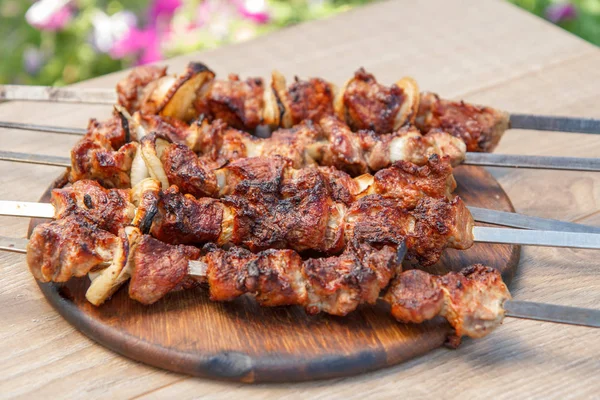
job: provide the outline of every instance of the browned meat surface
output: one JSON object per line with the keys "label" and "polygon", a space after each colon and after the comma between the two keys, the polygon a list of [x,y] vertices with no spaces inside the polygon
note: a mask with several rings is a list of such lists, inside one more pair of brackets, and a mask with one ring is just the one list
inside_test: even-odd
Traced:
{"label": "browned meat surface", "polygon": [[305,120],[309,120],[318,123],[322,117],[334,114],[333,106],[334,96],[334,90],[331,84],[319,78],[311,78],[308,80],[301,80],[296,76],[294,82],[287,88],[283,87],[276,90],[279,101],[284,110],[284,115],[282,119],[282,127],[289,128]]}
{"label": "browned meat surface", "polygon": [[101,229],[95,224],[73,215],[70,215],[62,219],[38,225],[32,233],[27,249],[27,262],[32,273],[37,280],[44,282],[64,282],[74,277],[84,276],[93,269],[111,262],[116,249],[120,244],[120,238]]}
{"label": "browned meat surface", "polygon": [[345,235],[347,243],[358,240],[373,243],[397,245],[405,240],[408,247],[408,259],[414,258],[423,265],[430,265],[436,262],[445,248],[449,247],[463,249],[470,247],[473,242],[472,228],[473,224],[473,219],[464,203],[457,197],[453,200],[425,198],[420,200],[414,210],[410,211],[401,207],[397,199],[387,199],[377,195],[370,195],[361,198],[349,208],[345,220]]}
{"label": "browned meat surface", "polygon": [[436,263],[445,248],[466,249],[471,247],[474,240],[472,231],[475,222],[463,201],[458,196],[451,201],[428,198],[421,199],[412,213],[416,221],[414,229],[407,241],[410,250],[421,264],[428,265]]}
{"label": "browned meat surface", "polygon": [[278,194],[286,170],[290,169],[291,160],[276,156],[271,158],[263,157],[258,157],[242,158],[231,162],[226,166],[216,171],[223,183],[220,189],[220,196],[235,194],[236,195],[244,195],[249,194],[254,196],[263,194]]}
{"label": "browned meat surface", "polygon": [[208,109],[212,118],[221,120],[234,128],[254,130],[259,125],[263,123],[264,91],[264,84],[262,78],[249,78],[243,81],[239,79],[239,75],[231,74],[227,81],[217,80],[213,83],[211,88],[207,95],[206,101],[208,105]]}
{"label": "browned meat surface", "polygon": [[128,138],[129,132],[124,127],[123,121],[121,117],[118,113],[114,113],[112,117],[105,121],[101,122],[95,119],[90,119],[85,137],[93,141],[104,143],[109,142],[111,149],[118,149],[130,140]]}
{"label": "browned meat surface", "polygon": [[459,338],[464,335],[476,338],[482,337],[501,324],[504,316],[503,303],[511,297],[498,272],[492,268],[477,264],[464,269],[460,273],[452,272],[442,276],[433,276],[418,270],[405,271],[396,278],[386,293],[385,298],[391,305],[392,315],[401,322],[419,323],[439,315],[447,319],[455,331],[455,335]]}
{"label": "browned meat surface", "polygon": [[347,125],[343,123],[335,117],[327,117],[321,120],[320,125],[325,135],[328,139],[329,151],[323,153],[323,157],[319,160],[321,165],[332,166],[354,175],[362,174],[369,171],[365,158],[365,154],[361,145],[359,136],[352,132]]}
{"label": "browned meat surface", "polygon": [[298,251],[302,251],[311,249],[327,253],[336,253],[344,246],[343,237],[343,220],[346,209],[344,205],[334,202],[331,195],[331,190],[325,177],[315,168],[307,168],[299,170],[294,170],[292,174],[284,179],[281,185],[280,194],[281,198],[271,210],[273,219],[279,221],[277,225],[285,227],[284,237],[288,247]]}
{"label": "browned meat surface", "polygon": [[392,283],[385,296],[385,300],[391,305],[391,313],[398,320],[402,322],[421,323],[424,321],[432,319],[441,313],[444,303],[444,297],[443,292],[438,286],[438,277],[432,275],[420,270],[415,269],[402,272]]}
{"label": "browned meat surface", "polygon": [[422,132],[426,133],[434,129],[439,129],[461,139],[465,142],[468,151],[485,152],[491,152],[496,147],[505,131],[509,128],[509,117],[508,113],[487,107],[474,105],[460,101],[453,101],[442,99],[434,93],[422,93],[419,110],[415,123]]}
{"label": "browned meat surface", "polygon": [[155,82],[160,78],[166,76],[166,67],[150,66],[142,66],[134,69],[122,80],[117,84],[116,89],[118,96],[118,103],[127,109],[131,113],[139,109],[144,96],[145,90],[147,85]]}
{"label": "browned meat surface", "polygon": [[202,124],[197,127],[197,135],[193,150],[202,155],[216,162],[222,164],[240,158],[254,156],[248,151],[252,149],[252,143],[258,140],[248,133],[228,127],[228,125],[219,120],[209,123],[205,119]]}
{"label": "browned meat surface", "polygon": [[387,285],[396,268],[398,268],[395,251],[389,247],[378,250],[373,249],[349,250],[338,256],[303,261],[293,250],[268,250],[255,254],[244,249],[235,247],[227,251],[210,244],[206,248],[207,254],[200,259],[207,265],[207,279],[210,289],[211,301],[229,301],[246,293],[254,294],[259,303],[265,306],[302,305],[311,314],[322,312],[337,315],[345,315],[355,309],[359,304],[374,303],[379,295],[379,291]]}
{"label": "browned meat surface", "polygon": [[274,132],[271,137],[260,141],[260,154],[255,154],[267,157],[278,156],[284,157],[290,159],[294,168],[301,168],[315,163],[315,161],[308,152],[308,147],[322,138],[322,134],[317,127],[308,121],[300,124],[288,129],[280,129]]}
{"label": "browned meat surface", "polygon": [[178,187],[184,193],[190,194],[196,197],[213,197],[218,194],[219,188],[214,170],[214,166],[206,160],[197,156],[193,151],[186,146],[181,144],[172,144],[167,147],[162,155],[161,160],[167,177],[170,184]]}
{"label": "browned meat surface", "polygon": [[198,259],[200,255],[200,250],[194,247],[181,245],[175,246],[166,244],[149,236],[145,235],[134,248],[133,265],[129,287],[129,297],[144,304],[152,304],[183,283],[187,280],[189,261]]}
{"label": "browned meat surface", "polygon": [[108,190],[99,185],[96,181],[86,180],[76,181],[72,186],[70,186],[60,189],[53,189],[51,201],[56,210],[55,219],[62,219],[72,215],[76,217],[81,217],[88,221],[98,225],[99,229],[106,230],[114,234],[118,234],[119,230],[130,224],[133,220],[135,211],[131,200],[130,191],[118,189]]}
{"label": "browned meat surface", "polygon": [[[348,174],[333,167],[317,167],[330,189],[333,201],[342,203],[347,206],[356,200],[359,195],[367,190],[369,186],[365,185],[372,185],[373,180],[371,175],[367,175],[354,179]],[[363,184],[363,180],[366,182]]]}
{"label": "browned meat surface", "polygon": [[427,197],[452,199],[452,193],[456,187],[456,182],[452,174],[452,168],[446,160],[441,160],[436,154],[428,160],[427,164],[420,166],[404,161],[399,161],[395,163],[390,167],[379,171],[374,175],[374,182],[371,191],[379,194],[384,197],[400,199],[403,207],[410,208],[414,208],[421,198]]}
{"label": "browned meat surface", "polygon": [[338,252],[343,245],[341,230],[344,206],[333,202],[326,181],[316,169],[293,170],[284,177],[278,177],[279,172],[275,164],[272,169],[254,179],[250,177],[237,184],[230,195],[224,197],[221,201],[230,215],[229,219],[224,222],[222,240],[226,237],[226,242],[245,246],[254,251],[258,251],[270,248],[289,248],[299,251],[311,249],[326,252]]}
{"label": "browned meat surface", "polygon": [[315,314],[321,312],[325,312],[336,315],[345,315],[354,310],[361,304],[374,304],[379,296],[380,290],[387,286],[393,272],[398,266],[396,260],[396,252],[392,247],[386,246],[380,251],[371,250],[368,257],[362,257],[356,252],[348,250],[338,257],[311,259],[304,262],[304,275],[307,282],[308,296],[308,301],[305,307],[308,314]]}
{"label": "browned meat surface", "polygon": [[364,129],[372,130],[379,134],[390,133],[396,129],[395,122],[402,105],[405,100],[405,96],[403,90],[396,85],[390,87],[386,87],[378,83],[373,75],[369,74],[362,68],[356,72],[354,76],[346,85],[343,91],[343,114],[339,116],[343,118],[353,131]]}
{"label": "browned meat surface", "polygon": [[97,180],[101,185],[111,188],[126,188],[130,187],[130,172],[133,159],[137,150],[137,143],[128,143],[121,147],[118,151],[114,151],[108,142],[102,143],[99,141],[94,141],[88,138],[84,138],[77,143],[71,151],[71,159],[72,161],[69,181],[74,182],[85,179]]}
{"label": "browned meat surface", "polygon": [[188,137],[190,133],[190,126],[183,121],[174,118],[155,115],[137,114],[141,125],[147,133],[156,132],[163,136],[167,137],[171,141],[175,143],[179,143],[188,144]]}
{"label": "browned meat surface", "polygon": [[151,234],[161,241],[172,244],[190,244],[217,241],[221,232],[221,227],[223,220],[224,207],[218,200],[207,198],[196,199],[190,195],[182,195],[176,186],[172,186],[167,190],[162,192],[159,196],[157,211],[150,230]]}
{"label": "browned meat surface", "polygon": [[511,297],[506,286],[503,282],[500,273],[492,268],[479,264],[468,267],[459,273],[450,273],[439,278],[439,285],[444,293],[445,303],[442,312],[444,316],[454,328],[458,337],[465,335],[476,338],[485,336],[502,322],[504,316],[503,303]]}

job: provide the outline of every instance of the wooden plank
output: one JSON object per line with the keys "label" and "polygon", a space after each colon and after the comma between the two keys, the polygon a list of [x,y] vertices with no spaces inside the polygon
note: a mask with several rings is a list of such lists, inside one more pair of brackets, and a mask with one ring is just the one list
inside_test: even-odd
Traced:
{"label": "wooden plank", "polygon": [[[1,344],[0,370],[12,372],[0,377],[0,396],[129,397],[149,392],[148,397],[175,397],[187,398],[200,396],[257,398],[304,397],[397,397],[399,392],[408,397],[521,397],[590,398],[597,395],[600,384],[597,379],[599,344],[597,332],[575,327],[553,326],[537,322],[512,320],[488,338],[468,342],[457,351],[441,350],[393,368],[348,379],[292,385],[251,386],[184,378],[131,362],[103,349],[76,332],[44,302],[20,255],[0,254],[0,302],[1,338],[14,338]],[[598,117],[600,99],[597,75],[600,65],[597,49],[499,0],[410,0],[379,3],[327,20],[294,27],[248,43],[169,61],[176,72],[190,59],[204,59],[222,76],[229,72],[266,76],[272,68],[278,68],[288,75],[320,75],[340,84],[361,64],[373,71],[385,83],[407,73],[416,77],[423,88],[435,90],[449,97],[460,97],[523,112],[565,113]],[[513,291],[516,298],[591,307],[599,306],[600,281],[595,252],[525,248]],[[544,175],[531,171],[497,173],[519,211],[562,219],[583,218],[599,204],[597,177],[589,175]],[[513,131],[505,137],[498,151],[555,155],[600,155],[600,142],[597,138],[559,134],[535,134],[524,137]],[[14,121],[83,126],[88,117],[111,112],[101,107],[70,108],[59,105],[34,106],[16,102],[0,105],[0,118]],[[57,172],[48,168],[0,163],[3,186],[1,198],[35,200]],[[4,146],[15,151],[33,150],[62,156],[72,142],[63,137],[0,131]],[[27,222],[12,218],[0,218],[0,235],[25,234]],[[113,85],[122,73],[82,83],[87,86]],[[67,347],[80,350],[60,361]],[[600,223],[597,213],[588,222]],[[43,321],[48,330],[36,329]],[[89,360],[89,368],[80,360]]]}

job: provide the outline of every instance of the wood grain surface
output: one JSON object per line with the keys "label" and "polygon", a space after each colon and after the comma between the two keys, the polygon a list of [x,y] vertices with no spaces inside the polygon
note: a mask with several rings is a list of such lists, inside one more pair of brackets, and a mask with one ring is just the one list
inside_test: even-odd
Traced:
{"label": "wood grain surface", "polygon": [[[263,384],[251,385],[187,377],[134,362],[100,346],[77,331],[48,304],[25,265],[23,256],[0,252],[0,398],[193,398],[204,397],[228,399],[315,398],[375,399],[404,397],[411,398],[597,398],[600,391],[600,333],[596,330],[511,319],[485,339],[467,341],[456,351],[440,349],[391,368],[347,378],[292,384]],[[288,76],[322,76],[341,85],[358,66],[364,66],[387,84],[406,74],[414,76],[423,89],[516,112],[600,117],[600,52],[595,47],[500,0],[402,0],[377,3],[327,20],[299,25],[250,42],[168,61],[175,71],[182,68],[188,60],[203,60],[222,76],[235,70],[243,75],[267,76],[272,68],[278,68]],[[598,308],[600,303],[600,276],[597,251],[523,247],[518,272],[510,289],[516,299]],[[600,175],[592,173],[491,169],[520,213],[600,225]],[[600,136],[514,130],[507,133],[496,151],[502,153],[600,157]],[[0,105],[0,120],[83,127],[92,116],[103,118],[111,113],[107,107],[13,102]],[[2,199],[37,201],[58,170],[46,167],[0,163]],[[68,136],[1,130],[2,149],[64,156],[76,139]],[[0,218],[0,234],[25,237],[28,223],[21,218]],[[123,72],[83,83],[86,87],[113,86]]]}
{"label": "wood grain surface", "polygon": [[[151,306],[145,306],[129,298],[126,290],[122,289],[100,307],[93,306],[84,298],[90,281],[84,277],[62,284],[38,284],[50,304],[72,325],[89,337],[110,349],[138,361],[172,371],[201,377],[246,382],[281,382],[313,380],[353,375],[396,364],[440,347],[450,332],[449,325],[441,318],[422,324],[409,325],[397,323],[390,315],[388,305],[382,302],[374,307],[365,306],[343,318],[327,315],[307,316],[301,307],[261,307],[247,296],[228,303],[216,303],[209,300],[207,291],[203,288],[172,293]],[[427,269],[431,272],[441,274],[479,263],[499,269],[508,285],[516,271],[521,247],[508,245],[478,244],[466,251],[447,250],[439,262]],[[509,199],[494,178],[482,168],[464,166],[457,169],[455,175],[458,185],[457,192],[468,205],[505,211],[514,211]],[[58,178],[59,186],[51,185],[39,201],[49,202],[52,188],[62,186],[65,178]],[[32,219],[28,236],[36,225],[47,221],[42,219]]]}

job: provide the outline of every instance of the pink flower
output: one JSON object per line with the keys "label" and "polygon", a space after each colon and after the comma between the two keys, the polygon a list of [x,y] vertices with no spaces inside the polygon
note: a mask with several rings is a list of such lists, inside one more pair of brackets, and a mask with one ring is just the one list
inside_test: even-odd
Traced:
{"label": "pink flower", "polygon": [[158,31],[153,27],[141,30],[134,28],[130,29],[125,36],[114,44],[110,52],[111,56],[115,58],[122,58],[130,55],[139,54],[137,64],[141,65],[158,61],[162,59],[162,55],[160,47],[160,40]]}
{"label": "pink flower", "polygon": [[152,4],[149,11],[149,24],[155,24],[160,19],[167,19],[170,21],[174,15],[176,11],[182,4],[182,0],[155,0]]}
{"label": "pink flower", "polygon": [[567,3],[562,3],[560,4],[553,4],[547,7],[545,11],[545,15],[547,19],[554,23],[558,23],[564,21],[575,19],[577,16],[577,12],[576,8],[573,4]]}
{"label": "pink flower", "polygon": [[70,0],[40,0],[32,5],[25,14],[25,18],[28,23],[34,27],[41,30],[56,31],[63,29],[73,17],[73,11],[70,5],[69,6]]}
{"label": "pink flower", "polygon": [[169,36],[171,21],[176,11],[182,4],[181,0],[154,0],[149,9],[147,26],[142,29],[131,27],[122,38],[114,43],[110,52],[111,56],[115,58],[121,58],[131,55],[138,55],[137,64],[140,65],[151,63],[163,59],[161,47],[161,42],[165,36]]}
{"label": "pink flower", "polygon": [[252,21],[259,24],[263,24],[268,22],[270,18],[269,14],[267,12],[265,0],[243,0],[241,1],[237,0],[237,10],[243,17]]}
{"label": "pink flower", "polygon": [[196,26],[201,27],[217,20],[229,20],[231,16],[230,13],[235,13],[235,9],[229,1],[213,0],[203,0],[199,5],[196,12]]}
{"label": "pink flower", "polygon": [[128,34],[130,30],[136,28],[136,15],[129,11],[120,11],[110,16],[99,10],[97,10],[93,13],[91,18],[93,29],[91,38],[95,48],[102,53],[106,53],[112,50],[114,44]]}

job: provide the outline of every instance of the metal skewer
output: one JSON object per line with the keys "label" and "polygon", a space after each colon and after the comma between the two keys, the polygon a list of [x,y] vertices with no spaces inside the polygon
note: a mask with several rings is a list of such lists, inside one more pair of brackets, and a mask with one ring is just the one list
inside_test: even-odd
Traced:
{"label": "metal skewer", "polygon": [[475,220],[481,222],[509,227],[526,229],[586,233],[600,233],[600,227],[551,219],[530,216],[522,214],[469,206],[468,208]]}
{"label": "metal skewer", "polygon": [[[595,328],[600,328],[600,310],[589,309],[522,301],[506,300],[503,305],[505,316],[510,317],[543,321],[562,324],[566,324],[583,326]],[[27,254],[27,248],[28,239],[19,239],[0,236],[0,251],[6,251]],[[200,261],[190,261],[188,267],[188,274],[197,277],[205,277],[207,272],[207,268],[206,264]]]}
{"label": "metal skewer", "polygon": [[[473,228],[473,235],[476,242],[539,246],[560,247],[567,247],[587,249],[600,249],[600,233],[588,233],[542,230],[530,230],[503,228],[499,228],[481,227],[477,226]],[[47,203],[24,202],[12,201],[0,201],[0,215],[50,219],[54,218],[55,212],[54,205]]]}
{"label": "metal skewer", "polygon": [[114,90],[109,89],[87,88],[61,87],[41,86],[19,85],[0,85],[0,100],[14,100],[37,101],[77,103],[106,104],[115,104],[117,101],[117,96]]}
{"label": "metal skewer", "polygon": [[535,156],[513,155],[495,154],[489,153],[467,152],[465,161],[461,164],[468,165],[491,167],[499,167],[537,169],[580,171],[596,172],[600,171],[600,158],[563,157],[553,156]]}
{"label": "metal skewer", "polygon": [[27,153],[4,151],[0,150],[0,161],[6,161],[26,163],[52,166],[63,167],[71,167],[71,160],[66,157],[43,155],[38,155]]}
{"label": "metal skewer", "polygon": [[600,119],[571,117],[551,116],[534,115],[526,114],[511,113],[510,118],[510,127],[513,129],[520,129],[546,131],[554,131],[572,133],[577,133],[600,134]]}
{"label": "metal skewer", "polygon": [[32,124],[24,123],[10,122],[0,121],[0,128],[34,131],[43,132],[65,134],[82,136],[86,134],[86,129],[80,128],[63,127],[55,126],[51,126]]}
{"label": "metal skewer", "polygon": [[[469,206],[468,208],[473,216],[475,221],[508,227],[534,230],[568,232],[591,233],[600,234],[600,227],[586,225],[536,217],[519,214]],[[0,200],[0,215],[9,216],[53,219],[55,214],[55,210],[53,205],[49,203],[43,203]]]}
{"label": "metal skewer", "polygon": [[600,328],[600,310],[582,308],[523,301],[508,300],[503,303],[505,316],[517,318],[543,321],[556,323],[585,326],[596,328]]}
{"label": "metal skewer", "polygon": [[[118,99],[114,89],[82,88],[38,86],[16,85],[0,85],[0,100],[15,100],[61,102],[75,103],[116,104]],[[510,128],[533,130],[600,134],[600,119],[537,115],[510,113]]]}
{"label": "metal skewer", "polygon": [[[561,157],[553,156],[538,156],[508,155],[485,153],[467,152],[465,161],[463,161],[462,165],[536,169],[564,170],[577,171],[600,172],[600,158]],[[81,135],[86,133],[85,129],[75,128],[68,128],[27,124],[0,122],[0,128],[5,127],[15,129],[32,130],[55,133]],[[13,161],[18,161],[34,163],[33,158],[41,159],[39,163],[47,165],[55,165],[56,159],[52,162],[48,162],[41,157],[45,156],[29,156],[25,153],[16,153],[20,156],[14,156],[14,153],[3,151],[0,154],[0,160]]]}

